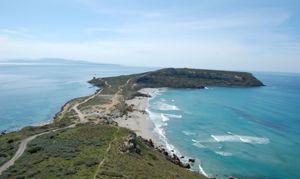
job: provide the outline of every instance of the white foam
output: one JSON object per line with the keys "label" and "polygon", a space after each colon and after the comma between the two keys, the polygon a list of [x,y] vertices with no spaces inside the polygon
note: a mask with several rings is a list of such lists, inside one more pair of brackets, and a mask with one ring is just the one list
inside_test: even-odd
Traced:
{"label": "white foam", "polygon": [[161,112],[161,117],[163,122],[169,121],[170,120],[167,116],[162,113]]}
{"label": "white foam", "polygon": [[156,97],[156,96],[160,94],[160,90],[158,89],[154,89],[156,88],[152,89],[149,93],[147,90],[147,92],[143,90],[145,89],[141,89],[140,92],[143,93],[148,94],[152,97],[149,99],[152,99]]}
{"label": "white foam", "polygon": [[169,117],[172,118],[182,118],[182,115],[168,114],[164,114],[164,115]]}
{"label": "white foam", "polygon": [[204,146],[204,145],[200,143],[201,142],[194,139],[192,139],[193,143],[193,145],[199,148],[206,148],[206,146]]}
{"label": "white foam", "polygon": [[232,156],[232,153],[228,152],[216,151],[214,152],[217,154],[223,156]]}
{"label": "white foam", "polygon": [[[182,133],[188,136],[191,136],[196,134],[193,132],[186,131],[182,131]],[[193,140],[193,139],[192,138],[192,140]]]}
{"label": "white foam", "polygon": [[200,142],[194,139],[191,140],[196,143],[196,142]]}
{"label": "white foam", "polygon": [[175,149],[175,146],[174,146],[168,142],[168,140],[166,136],[165,129],[164,129],[167,125],[166,121],[170,120],[165,116],[165,114],[160,113],[156,113],[151,111],[147,108],[146,110],[149,115],[150,120],[153,122],[154,129],[153,130],[154,133],[158,140],[159,144],[163,145],[166,150],[170,153],[173,153],[177,155],[178,156],[183,156],[180,152]]}
{"label": "white foam", "polygon": [[154,131],[159,139],[161,141],[168,151],[174,150],[175,147],[173,145],[169,144],[165,135],[165,132],[164,127],[168,125],[166,124],[168,123],[164,122],[170,120],[163,114],[152,112],[148,109],[146,109],[147,113],[148,113],[150,118],[154,125]]}
{"label": "white foam", "polygon": [[[148,106],[145,110],[149,116],[149,118],[153,123],[153,128],[154,136],[156,136],[158,140],[158,144],[163,145],[166,150],[170,153],[174,153],[178,156],[183,156],[180,152],[176,150],[174,146],[168,142],[165,131],[165,126],[167,126],[167,121],[171,118],[182,118],[182,115],[167,114],[163,113],[158,113],[151,111],[150,112],[150,108],[149,102],[147,106]],[[150,107],[154,108],[161,110],[179,110],[178,106],[168,104],[166,103],[158,102],[153,104],[155,105]],[[152,94],[150,100],[161,94],[163,92],[167,90],[165,89],[159,89]],[[188,162],[187,159],[191,157],[189,157],[185,155],[185,159],[184,157],[183,162]],[[204,171],[203,171],[205,176],[206,175]]]}
{"label": "white foam", "polygon": [[267,138],[251,136],[235,135],[211,135],[212,138],[217,142],[241,142],[245,143],[260,144],[267,144],[269,143],[269,139]]}
{"label": "white foam", "polygon": [[161,102],[157,102],[156,104],[155,102],[155,107],[156,109],[165,111],[166,110],[179,110],[179,108],[177,106]]}
{"label": "white foam", "polygon": [[208,177],[208,176],[200,164],[199,166],[199,173],[203,174],[204,176]]}

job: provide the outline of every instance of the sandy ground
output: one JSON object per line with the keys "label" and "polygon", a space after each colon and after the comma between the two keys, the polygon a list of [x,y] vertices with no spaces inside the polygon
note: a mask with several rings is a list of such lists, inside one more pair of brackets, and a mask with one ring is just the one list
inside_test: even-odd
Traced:
{"label": "sandy ground", "polygon": [[[119,126],[128,128],[136,132],[136,134],[146,139],[150,139],[154,140],[153,131],[153,125],[148,115],[145,111],[145,108],[146,110],[148,104],[149,98],[145,97],[135,97],[134,99],[128,100],[125,102],[129,105],[133,104],[133,112],[129,112],[127,117],[120,118],[116,119],[116,123],[117,122]],[[139,92],[150,95],[159,89],[151,88],[144,88],[139,91]]]}

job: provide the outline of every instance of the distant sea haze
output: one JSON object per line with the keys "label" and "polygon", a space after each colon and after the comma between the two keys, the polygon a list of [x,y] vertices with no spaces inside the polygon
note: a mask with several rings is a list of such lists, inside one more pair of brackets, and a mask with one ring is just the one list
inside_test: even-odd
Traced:
{"label": "distant sea haze", "polygon": [[300,178],[300,146],[299,142],[300,130],[300,117],[299,113],[300,103],[300,74],[260,73],[253,74],[267,85],[263,87],[247,88],[233,88],[209,87],[204,90],[180,89],[181,90],[169,89],[161,89],[150,101],[150,105],[148,110],[151,119],[154,123],[154,132],[159,140],[166,145],[169,150],[173,150],[180,156],[185,156],[185,159],[192,158],[196,158],[196,162],[193,169],[202,173],[210,177],[225,178],[229,176],[234,176],[238,178]]}

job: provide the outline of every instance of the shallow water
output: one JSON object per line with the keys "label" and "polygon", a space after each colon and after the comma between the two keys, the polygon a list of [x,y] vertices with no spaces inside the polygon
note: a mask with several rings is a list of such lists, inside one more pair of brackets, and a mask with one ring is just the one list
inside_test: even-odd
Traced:
{"label": "shallow water", "polygon": [[49,122],[54,115],[60,110],[61,106],[69,100],[77,97],[86,96],[94,93],[96,89],[87,83],[93,76],[104,77],[148,71],[150,68],[138,68],[113,65],[77,64],[72,64],[0,64],[0,131],[7,130],[9,131],[14,130],[24,126]]}
{"label": "shallow water", "polygon": [[226,178],[226,176],[234,176],[240,178],[300,178],[300,143],[299,139],[300,133],[300,117],[299,113],[300,105],[300,75],[296,74],[260,73],[254,74],[268,86],[253,88],[229,88],[213,87],[203,90],[183,89],[185,90],[163,89],[150,101],[149,113],[152,120],[156,126],[154,130],[159,137],[167,146],[171,150],[175,149],[178,154],[198,159],[193,168],[198,171],[200,170],[211,177]]}

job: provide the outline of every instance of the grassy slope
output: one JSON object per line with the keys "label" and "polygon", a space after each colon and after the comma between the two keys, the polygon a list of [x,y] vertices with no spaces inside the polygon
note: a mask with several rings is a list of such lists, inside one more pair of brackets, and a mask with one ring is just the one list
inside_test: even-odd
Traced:
{"label": "grassy slope", "polygon": [[0,137],[0,165],[1,165],[7,161],[11,158],[12,158],[16,151],[17,151],[18,147],[22,140],[26,138],[35,134],[41,133],[46,131],[50,129],[50,128],[54,128],[54,126],[44,125],[46,126],[36,127],[26,127],[19,131],[12,132]]}
{"label": "grassy slope", "polygon": [[[135,140],[140,146],[142,151],[141,155],[137,154],[122,153],[120,150],[125,138],[130,132],[129,130],[105,125],[82,125],[75,128],[59,131],[41,136],[31,142],[23,156],[17,161],[15,165],[8,169],[0,178],[88,178],[92,178],[96,173],[96,178],[162,178],[166,179],[171,178],[205,178],[194,173],[179,167],[166,160],[163,155],[143,144],[139,138]],[[103,165],[97,170],[99,163],[105,158]],[[112,146],[108,152],[107,149],[110,144]]]}
{"label": "grassy slope", "polygon": [[17,150],[22,140],[33,135],[41,133],[58,128],[65,127],[70,125],[74,123],[74,120],[76,120],[76,115],[75,118],[72,114],[72,112],[67,112],[64,117],[61,118],[61,120],[47,125],[41,126],[31,126],[25,127],[18,131],[10,132],[3,136],[0,136],[0,165],[4,164],[6,162],[12,158]]}

